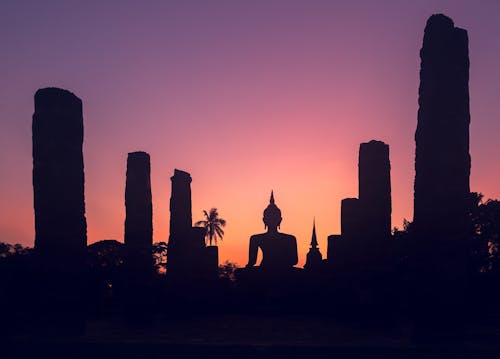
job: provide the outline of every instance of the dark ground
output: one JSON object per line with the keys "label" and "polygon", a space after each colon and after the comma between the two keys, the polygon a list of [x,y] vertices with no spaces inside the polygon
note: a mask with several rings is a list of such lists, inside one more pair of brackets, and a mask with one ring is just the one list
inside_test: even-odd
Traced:
{"label": "dark ground", "polygon": [[130,327],[119,321],[88,321],[85,335],[80,337],[46,336],[33,337],[20,335],[10,338],[2,346],[3,358],[191,358],[225,357],[244,358],[429,358],[500,358],[500,317],[468,328],[464,342],[436,345],[415,345],[411,343],[411,325],[405,322],[384,327],[341,322],[319,317],[240,315],[222,316],[209,316],[186,319],[161,320],[144,327]]}

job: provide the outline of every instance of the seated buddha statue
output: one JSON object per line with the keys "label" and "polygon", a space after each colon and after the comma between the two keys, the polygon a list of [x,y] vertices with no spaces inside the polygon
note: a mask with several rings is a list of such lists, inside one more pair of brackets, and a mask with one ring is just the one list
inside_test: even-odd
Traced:
{"label": "seated buddha statue", "polygon": [[249,250],[249,260],[246,268],[253,267],[256,263],[259,247],[263,256],[260,266],[261,270],[280,271],[284,271],[292,269],[298,262],[297,247],[296,238],[292,235],[278,232],[282,219],[280,209],[276,206],[273,191],[270,198],[270,202],[263,214],[263,220],[267,233],[252,235],[250,239]]}

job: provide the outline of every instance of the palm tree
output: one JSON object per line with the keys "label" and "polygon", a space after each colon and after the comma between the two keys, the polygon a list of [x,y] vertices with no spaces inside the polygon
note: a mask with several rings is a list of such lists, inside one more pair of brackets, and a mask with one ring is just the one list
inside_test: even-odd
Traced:
{"label": "palm tree", "polygon": [[211,208],[208,214],[206,210],[203,210],[203,212],[205,219],[195,223],[195,226],[202,227],[206,228],[206,238],[208,238],[209,244],[211,247],[213,239],[215,241],[215,245],[217,245],[217,237],[219,237],[221,241],[224,235],[224,232],[222,228],[226,225],[226,220],[220,218],[216,208]]}

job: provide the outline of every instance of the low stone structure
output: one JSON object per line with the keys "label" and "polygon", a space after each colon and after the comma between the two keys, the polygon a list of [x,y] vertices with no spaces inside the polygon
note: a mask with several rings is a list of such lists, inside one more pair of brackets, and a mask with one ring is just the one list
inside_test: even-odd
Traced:
{"label": "low stone structure", "polygon": [[390,172],[389,145],[379,141],[372,140],[366,143],[361,143],[359,149],[359,160],[358,164],[359,176],[359,200],[361,209],[363,238],[365,238],[367,245],[389,239],[391,232],[391,189]]}

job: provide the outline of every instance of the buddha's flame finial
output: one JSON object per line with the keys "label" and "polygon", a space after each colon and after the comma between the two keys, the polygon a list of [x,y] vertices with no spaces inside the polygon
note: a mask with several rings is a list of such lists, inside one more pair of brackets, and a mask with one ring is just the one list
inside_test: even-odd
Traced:
{"label": "buddha's flame finial", "polygon": [[270,202],[269,204],[264,211],[263,218],[265,226],[266,229],[270,223],[273,228],[275,224],[279,229],[279,227],[282,218],[281,217],[281,213],[280,209],[276,206],[274,198],[274,193],[275,192],[271,191]]}

